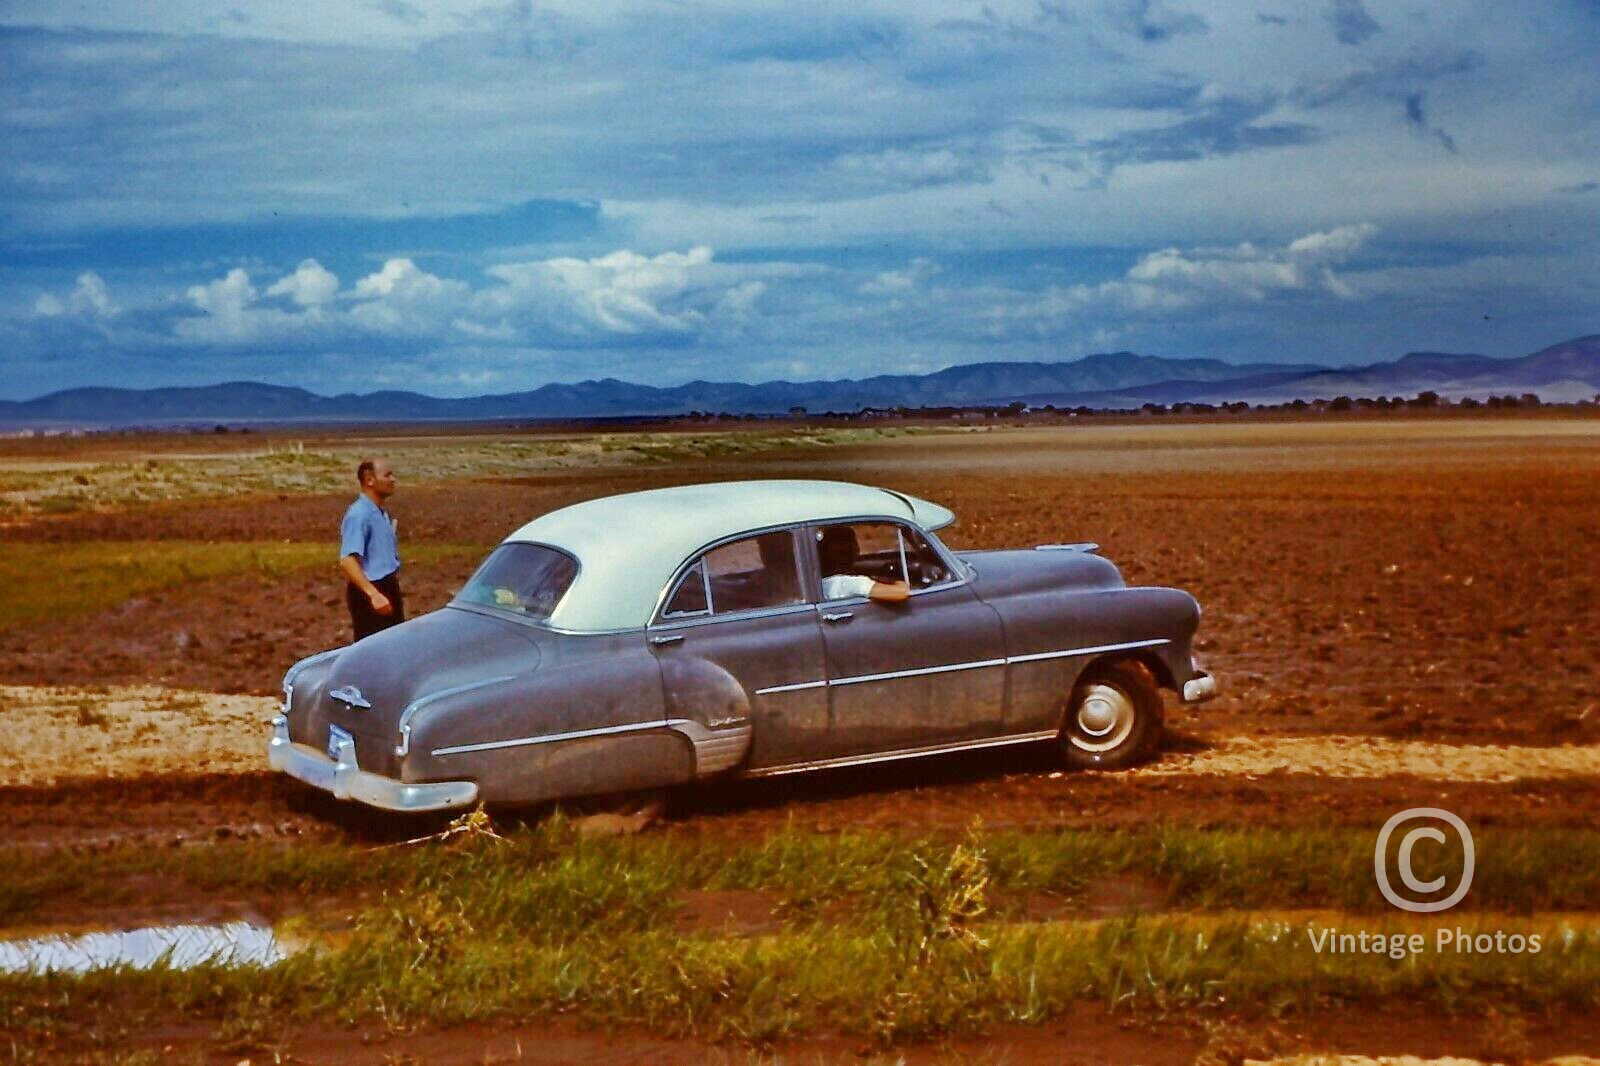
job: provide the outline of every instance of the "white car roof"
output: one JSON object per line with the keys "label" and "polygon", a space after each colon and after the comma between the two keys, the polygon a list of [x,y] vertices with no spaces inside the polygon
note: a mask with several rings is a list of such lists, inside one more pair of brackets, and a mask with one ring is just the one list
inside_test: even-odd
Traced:
{"label": "white car roof", "polygon": [[506,537],[507,542],[534,542],[562,549],[580,561],[579,574],[549,621],[556,628],[575,631],[606,631],[647,626],[663,589],[683,562],[709,544],[748,531],[813,522],[878,517],[899,518],[930,532],[952,523],[954,514],[940,505],[889,490],[848,483],[816,480],[762,480],[703,484],[650,490],[586,501],[545,514]]}

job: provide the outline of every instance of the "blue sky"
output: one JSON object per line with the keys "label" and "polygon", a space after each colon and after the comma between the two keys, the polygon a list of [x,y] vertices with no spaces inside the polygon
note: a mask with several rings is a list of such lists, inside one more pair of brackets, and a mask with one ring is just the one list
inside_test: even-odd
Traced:
{"label": "blue sky", "polygon": [[1514,356],[1600,328],[1600,4],[1585,2],[1114,0],[813,5],[759,2],[324,2],[0,0],[0,399],[89,384],[143,387],[253,378],[330,392],[401,388],[457,396],[605,376],[662,385],[696,379],[805,379],[923,371],[976,360],[1070,360],[1099,350],[1281,362],[1367,363],[1422,349]]}

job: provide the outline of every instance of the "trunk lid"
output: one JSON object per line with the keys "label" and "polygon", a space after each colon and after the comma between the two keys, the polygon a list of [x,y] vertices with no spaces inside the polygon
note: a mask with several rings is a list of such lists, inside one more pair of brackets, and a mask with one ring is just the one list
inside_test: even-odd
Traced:
{"label": "trunk lid", "polygon": [[412,701],[446,690],[496,677],[521,675],[537,667],[540,655],[534,632],[528,626],[463,609],[447,607],[368,637],[345,649],[334,663],[318,706],[313,711],[310,734],[313,743],[327,743],[330,726],[338,726],[355,738],[360,768],[393,775],[397,765],[394,749],[398,741],[400,716]]}

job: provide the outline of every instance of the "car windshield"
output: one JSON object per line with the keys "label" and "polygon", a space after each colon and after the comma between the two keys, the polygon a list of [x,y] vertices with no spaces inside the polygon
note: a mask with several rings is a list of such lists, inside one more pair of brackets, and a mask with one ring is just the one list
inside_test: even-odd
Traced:
{"label": "car windshield", "polygon": [[562,552],[544,545],[524,543],[508,543],[496,548],[457,595],[457,601],[492,607],[535,619],[548,619],[573,581],[578,569],[576,561]]}

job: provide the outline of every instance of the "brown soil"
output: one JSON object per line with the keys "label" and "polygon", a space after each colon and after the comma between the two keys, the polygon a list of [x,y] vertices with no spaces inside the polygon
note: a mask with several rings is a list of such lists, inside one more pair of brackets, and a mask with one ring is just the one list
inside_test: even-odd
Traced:
{"label": "brown soil", "polygon": [[[1122,775],[1057,774],[1048,748],[1002,751],[772,781],[723,784],[673,795],[662,832],[750,839],[793,825],[827,831],[867,827],[958,833],[980,810],[987,825],[1118,827],[1161,821],[1209,826],[1377,825],[1401,807],[1444,804],[1474,825],[1592,827],[1600,799],[1600,658],[1592,650],[1599,625],[1600,421],[1444,421],[1088,426],[913,438],[587,472],[532,470],[517,480],[406,486],[394,502],[405,542],[490,546],[533,514],[582,498],[673,483],[747,477],[823,477],[888,485],[951,505],[960,522],[944,536],[957,549],[1095,539],[1133,582],[1187,587],[1206,606],[1200,649],[1225,695],[1197,709],[1167,704],[1178,739],[1157,765]],[[272,496],[53,517],[0,531],[3,540],[294,540],[329,544],[327,571],[209,580],[116,604],[98,616],[0,631],[0,683],[33,689],[0,709],[9,730],[28,720],[60,744],[122,729],[79,720],[72,702],[27,717],[17,706],[57,698],[36,687],[128,685],[270,697],[293,660],[346,639],[332,540],[345,496]],[[331,805],[263,772],[231,772],[247,765],[248,739],[236,764],[153,760],[143,776],[89,779],[105,765],[13,750],[0,805],[9,841],[44,848],[94,849],[116,841],[202,847],[237,837],[382,843],[418,828]],[[284,1034],[296,1061],[649,1061],[748,1061],[746,1051],[544,1024],[413,1034],[399,1044],[363,1030],[301,1029]],[[1058,1024],[904,1053],[905,1061],[1188,1062],[1210,1042],[1222,1062],[1240,1060],[1196,1026],[1137,1028],[1085,1006]],[[1247,1049],[1263,1058],[1304,1049],[1494,1056],[1482,1028],[1452,1020],[1362,1011],[1312,1022],[1282,1046]],[[1541,1057],[1600,1048],[1595,1019],[1560,1017],[1530,1024],[1526,1054]],[[473,566],[460,561],[406,567],[411,613],[440,607]],[[761,899],[689,900],[691,930],[762,929]],[[849,1041],[823,1039],[782,1049],[779,1061],[835,1061],[860,1051]],[[197,904],[154,884],[129,888],[122,901],[158,912]],[[212,717],[209,728],[243,730],[265,701]],[[169,733],[178,727],[155,715],[164,697],[144,689],[145,720]],[[1151,889],[1104,885],[1103,909]],[[153,1039],[193,1049],[208,1036],[177,1032]],[[1048,911],[1051,901],[1023,902],[1024,912]]]}
{"label": "brown soil", "polygon": [[[883,1049],[860,1039],[828,1034],[780,1042],[760,1051],[687,1039],[673,1039],[627,1030],[595,1030],[561,1018],[521,1024],[492,1024],[392,1032],[370,1027],[284,1026],[257,1046],[221,1051],[206,1026],[179,1027],[129,1037],[126,1046],[188,1057],[198,1052],[210,1063],[337,1063],[341,1066],[474,1066],[519,1063],[553,1066],[599,1062],[680,1066],[732,1066],[754,1062],[888,1066],[951,1066],[958,1063],[1047,1063],[1062,1066],[1188,1066],[1192,1063],[1235,1063],[1280,1059],[1287,1066],[1372,1066],[1368,1056],[1385,1056],[1384,1066],[1425,1066],[1420,1060],[1450,1059],[1448,1066],[1476,1066],[1479,1061],[1507,1061],[1505,1027],[1494,1017],[1449,1017],[1400,1009],[1341,1007],[1313,1017],[1269,1024],[1218,1017],[1128,1017],[1092,1004],[1078,1004],[1043,1026],[1006,1026],[979,1037]],[[1559,1012],[1515,1029],[1513,1060],[1557,1066],[1593,1066],[1595,1060],[1580,1057],[1600,1046],[1600,1018]],[[64,1048],[60,1061],[93,1061],[92,1056],[77,1060]],[[1350,1055],[1348,1062],[1321,1056]]]}
{"label": "brown soil", "polygon": [[[957,437],[933,436],[582,474],[554,471],[507,482],[410,487],[393,501],[407,541],[490,546],[526,518],[567,501],[650,486],[729,477],[820,476],[886,484],[948,503],[960,517],[946,538],[958,548],[985,548],[1093,538],[1133,581],[1189,588],[1207,608],[1200,649],[1224,683],[1224,696],[1181,724],[1224,723],[1227,732],[1361,734],[1524,743],[1600,739],[1600,658],[1585,652],[1600,621],[1600,568],[1592,564],[1600,523],[1590,487],[1600,476],[1600,423],[1539,422],[1438,423],[1426,434],[1412,426],[1254,426],[1027,429]],[[342,641],[347,625],[331,560],[328,571],[205,581],[120,604],[101,616],[0,632],[0,681],[23,684],[157,683],[218,692],[275,693],[281,671],[299,656]],[[331,542],[344,497],[275,497],[72,516],[5,531],[7,539],[287,539]],[[413,613],[439,607],[470,570],[470,561],[409,567],[404,577]]]}
{"label": "brown soil", "polygon": [[[1165,823],[1198,826],[1344,826],[1374,829],[1398,809],[1445,804],[1473,826],[1592,828],[1600,802],[1600,778],[1527,779],[1509,784],[1483,783],[1449,784],[1401,776],[1385,779],[1328,779],[1305,773],[1246,778],[1075,774],[1052,780],[1049,751],[1013,752],[1005,763],[988,751],[875,770],[840,770],[777,781],[733,782],[674,793],[658,830],[720,838],[758,839],[789,826],[826,832],[867,829],[959,834],[980,814],[989,829],[1056,827],[1115,828]],[[400,819],[325,799],[294,782],[262,772],[71,781],[49,786],[0,788],[0,822],[8,827],[8,844],[89,849],[117,843],[180,846],[234,839],[346,839],[364,845],[419,835],[432,825],[427,819]]]}

